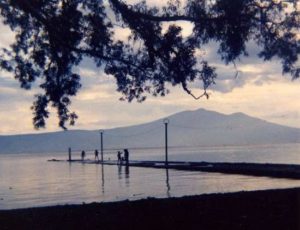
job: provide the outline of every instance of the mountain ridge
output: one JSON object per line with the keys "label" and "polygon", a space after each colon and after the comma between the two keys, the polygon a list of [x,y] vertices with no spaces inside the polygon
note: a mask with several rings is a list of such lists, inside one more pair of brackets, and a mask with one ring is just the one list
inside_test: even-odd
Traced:
{"label": "mountain ridge", "polygon": [[[300,129],[276,124],[239,112],[226,115],[218,112],[201,109],[192,111],[184,111],[159,119],[141,124],[131,126],[111,128],[104,130],[104,148],[108,149],[112,148],[116,149],[129,148],[158,147],[164,146],[164,128],[163,118],[169,118],[169,146],[208,146],[241,145],[274,144],[277,143],[300,143]],[[79,150],[88,149],[99,149],[100,143],[100,139],[99,130],[79,130],[61,131],[37,134],[0,135],[0,153],[29,153],[60,152],[67,151],[68,147]]]}

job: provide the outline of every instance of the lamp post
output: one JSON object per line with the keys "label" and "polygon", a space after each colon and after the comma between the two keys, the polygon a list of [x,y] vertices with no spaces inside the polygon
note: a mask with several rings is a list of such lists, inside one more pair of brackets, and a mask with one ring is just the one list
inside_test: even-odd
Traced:
{"label": "lamp post", "polygon": [[71,151],[71,147],[69,147],[68,150],[68,161],[71,162],[72,160]]}
{"label": "lamp post", "polygon": [[99,130],[100,134],[100,145],[101,157],[101,161],[103,164],[103,130]]}
{"label": "lamp post", "polygon": [[169,119],[165,118],[163,121],[165,125],[165,166],[168,167],[168,127]]}

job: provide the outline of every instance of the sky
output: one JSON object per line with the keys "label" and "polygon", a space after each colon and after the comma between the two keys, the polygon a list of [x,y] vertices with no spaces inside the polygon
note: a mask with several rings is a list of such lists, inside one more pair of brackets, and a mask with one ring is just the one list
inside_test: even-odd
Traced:
{"label": "sky", "polygon": [[[209,90],[210,96],[208,100],[204,98],[197,100],[188,95],[179,87],[170,87],[170,93],[164,97],[154,97],[149,95],[144,103],[133,102],[129,103],[120,101],[121,94],[116,91],[116,85],[113,77],[107,76],[93,65],[89,60],[84,60],[77,70],[82,77],[82,87],[77,96],[72,98],[71,110],[76,112],[79,116],[75,127],[69,129],[102,129],[139,124],[166,117],[172,114],[186,110],[195,110],[201,108],[227,114],[240,112],[272,122],[292,127],[300,127],[300,79],[292,81],[289,75],[282,75],[279,61],[265,62],[257,58],[257,49],[251,42],[248,46],[250,55],[236,63],[240,74],[235,78],[236,70],[233,65],[226,65],[220,61],[216,55],[216,44],[211,44],[204,50],[211,64],[217,66],[218,79],[213,87]],[[32,124],[32,113],[30,109],[34,96],[39,90],[35,88],[29,91],[20,89],[19,83],[9,74],[0,70],[0,135],[4,135],[60,131],[55,111],[52,110],[45,129],[35,130]],[[5,25],[0,23],[0,47],[7,47],[15,37]],[[193,27],[187,23],[181,23],[184,28],[183,34],[188,35]],[[191,85],[194,94],[202,94],[201,89],[197,89],[197,84]],[[128,31],[119,29],[118,36],[127,37]]]}

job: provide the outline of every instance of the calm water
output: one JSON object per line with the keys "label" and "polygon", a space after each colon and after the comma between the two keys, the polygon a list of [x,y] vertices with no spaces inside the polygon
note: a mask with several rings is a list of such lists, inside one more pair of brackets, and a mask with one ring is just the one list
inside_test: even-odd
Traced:
{"label": "calm water", "polygon": [[[42,154],[0,155],[0,209],[8,209],[65,204],[114,201],[128,199],[132,200],[150,197],[175,197],[207,193],[230,192],[246,190],[254,190],[276,188],[300,187],[300,180],[276,179],[236,175],[227,175],[216,173],[195,172],[139,168],[130,167],[130,168],[114,166],[60,162],[46,162],[50,158],[65,159],[67,154]],[[300,145],[294,145],[212,148],[189,148],[169,149],[170,160],[203,161],[250,162],[264,162],[300,164]],[[164,160],[163,149],[131,150],[131,158],[138,160]],[[107,152],[105,158],[116,159],[116,153]],[[92,153],[88,153],[87,158],[93,159]],[[74,157],[78,158],[79,154],[74,152]]]}

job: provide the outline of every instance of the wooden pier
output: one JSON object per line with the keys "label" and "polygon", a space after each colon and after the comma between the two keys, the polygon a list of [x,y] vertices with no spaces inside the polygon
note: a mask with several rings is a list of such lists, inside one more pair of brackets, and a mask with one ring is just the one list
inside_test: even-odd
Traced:
{"label": "wooden pier", "polygon": [[[247,175],[256,176],[264,176],[268,177],[279,178],[300,179],[300,165],[288,164],[272,164],[250,163],[227,163],[205,162],[193,162],[171,161],[166,165],[164,161],[130,161],[127,165],[123,162],[120,166],[136,167],[140,167],[162,169],[169,169],[191,171],[218,172],[218,173],[235,174]],[[118,162],[111,160],[107,161],[81,160],[62,160],[52,159],[48,162],[67,162],[71,163],[92,164],[114,165],[119,166]]]}

